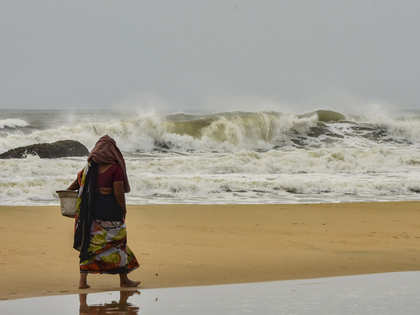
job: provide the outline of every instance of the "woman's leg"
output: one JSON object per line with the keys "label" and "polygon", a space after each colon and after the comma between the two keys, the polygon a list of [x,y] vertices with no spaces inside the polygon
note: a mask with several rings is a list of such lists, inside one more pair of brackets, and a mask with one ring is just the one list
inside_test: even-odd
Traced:
{"label": "woman's leg", "polygon": [[119,274],[120,278],[120,286],[123,287],[136,287],[142,282],[138,281],[133,281],[128,278],[127,273],[121,273]]}
{"label": "woman's leg", "polygon": [[83,289],[90,288],[90,287],[87,283],[87,277],[88,273],[83,273],[81,272],[80,274],[79,289]]}

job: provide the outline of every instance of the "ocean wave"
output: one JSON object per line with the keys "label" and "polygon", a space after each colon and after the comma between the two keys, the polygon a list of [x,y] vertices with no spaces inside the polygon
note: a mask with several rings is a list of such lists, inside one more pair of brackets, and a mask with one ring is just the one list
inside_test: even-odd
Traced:
{"label": "ocean wave", "polygon": [[[397,200],[420,199],[418,178],[420,173],[416,164],[410,161],[420,160],[420,155],[414,151],[406,151],[400,154],[398,150],[386,152],[349,150],[341,152],[324,150],[309,150],[306,154],[299,154],[295,151],[284,155],[279,152],[240,152],[214,155],[210,153],[185,156],[179,156],[157,153],[148,157],[126,159],[132,191],[126,196],[129,204],[159,203],[207,203],[211,202],[228,203],[249,203],[266,202],[281,203],[354,201],[369,200]],[[66,188],[75,178],[77,173],[85,164],[85,158],[41,159],[35,156],[29,156],[24,160],[0,160],[0,167],[5,171],[0,181],[0,204],[59,204],[55,191]],[[407,156],[406,161],[401,162],[401,156]]]}
{"label": "ocean wave", "polygon": [[0,122],[0,129],[11,129],[24,127],[28,127],[29,125],[29,123],[22,119],[9,118],[7,119],[1,119]]}
{"label": "ocean wave", "polygon": [[[329,111],[316,111],[304,114],[291,114],[276,112],[230,112],[200,115],[181,113],[170,115],[142,114],[127,116],[110,115],[101,117],[75,114],[67,120],[60,116],[57,121],[41,121],[36,129],[38,118],[30,120],[30,127],[0,130],[0,152],[20,146],[69,139],[78,140],[91,149],[100,136],[108,134],[116,139],[126,158],[132,190],[127,199],[130,204],[157,203],[243,203],[271,202],[276,203],[355,201],[370,200],[395,200],[420,199],[419,171],[420,159],[420,116],[394,117],[388,115],[356,116]],[[36,156],[29,156],[25,159],[0,160],[0,166],[4,173],[0,181],[0,204],[59,204],[55,191],[67,187],[85,163],[85,158],[40,159]]]}
{"label": "ocean wave", "polygon": [[164,116],[155,114],[141,114],[128,117],[111,116],[107,119],[80,121],[76,119],[66,124],[43,129],[33,130],[29,133],[6,133],[0,139],[0,152],[24,145],[70,139],[80,141],[90,149],[101,135],[107,134],[115,138],[124,152],[134,154],[154,151],[187,153],[192,152],[234,152],[242,150],[260,151],[275,150],[287,150],[295,148],[312,148],[327,147],[332,145],[368,147],[373,144],[382,143],[403,144],[408,145],[418,142],[420,131],[419,120],[375,119],[368,121],[332,111],[321,110],[304,114],[288,114],[277,112],[229,112],[204,115],[178,114]]}

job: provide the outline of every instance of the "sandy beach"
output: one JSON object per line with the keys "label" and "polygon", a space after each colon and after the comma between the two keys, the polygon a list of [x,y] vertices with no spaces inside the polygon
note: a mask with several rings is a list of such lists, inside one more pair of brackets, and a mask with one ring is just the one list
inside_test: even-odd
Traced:
{"label": "sandy beach", "polygon": [[[149,288],[249,282],[400,271],[420,270],[420,202],[388,202],[384,203],[363,203],[296,205],[157,205],[129,206],[127,219],[128,231],[128,243],[141,263],[141,268],[131,273],[131,278],[143,281],[142,288]],[[34,296],[77,293],[78,273],[78,253],[72,249],[73,220],[61,216],[58,206],[22,207],[1,206],[0,211],[0,231],[3,241],[0,251],[0,299],[10,299]],[[85,292],[90,292],[119,289],[117,276],[104,275],[91,275],[88,280],[92,288]]]}

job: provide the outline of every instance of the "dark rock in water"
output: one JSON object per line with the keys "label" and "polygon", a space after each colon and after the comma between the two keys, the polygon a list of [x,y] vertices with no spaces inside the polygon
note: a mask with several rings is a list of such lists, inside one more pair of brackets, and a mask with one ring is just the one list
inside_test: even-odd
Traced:
{"label": "dark rock in water", "polygon": [[156,148],[168,150],[172,148],[173,146],[174,145],[170,142],[166,142],[155,140],[154,143],[154,145]]}
{"label": "dark rock in water", "polygon": [[368,139],[370,140],[379,141],[377,140],[382,140],[388,136],[388,134],[386,129],[378,129],[366,134],[362,135],[363,137]]}
{"label": "dark rock in water", "polygon": [[297,136],[297,137],[292,138],[290,139],[293,144],[298,147],[303,148],[306,144],[306,138]]}
{"label": "dark rock in water", "polygon": [[331,132],[325,124],[321,122],[320,122],[315,126],[311,127],[307,135],[311,137],[318,137],[322,135],[338,138],[344,138],[344,136],[336,133]]}
{"label": "dark rock in water", "polygon": [[409,145],[413,144],[410,139],[406,138],[402,135],[400,136],[396,135],[392,135],[392,132],[385,126],[366,124],[362,124],[352,127],[353,133],[357,135],[375,142],[384,143],[388,143],[405,144]]}
{"label": "dark rock in water", "polygon": [[83,156],[87,156],[89,153],[88,149],[82,144],[79,142],[71,140],[63,140],[52,143],[43,143],[26,146],[13,149],[1,154],[0,155],[0,159],[19,158],[24,158],[28,155],[37,155],[41,158],[58,158],[62,157]]}
{"label": "dark rock in water", "polygon": [[312,143],[313,144],[310,138],[318,138],[321,136],[327,136],[327,138],[320,140],[324,142],[332,143],[338,139],[344,138],[343,135],[332,132],[326,124],[322,122],[318,122],[316,126],[313,126],[309,128],[308,132],[304,135],[300,133],[296,130],[292,129],[289,132],[290,140],[295,147],[303,148]]}

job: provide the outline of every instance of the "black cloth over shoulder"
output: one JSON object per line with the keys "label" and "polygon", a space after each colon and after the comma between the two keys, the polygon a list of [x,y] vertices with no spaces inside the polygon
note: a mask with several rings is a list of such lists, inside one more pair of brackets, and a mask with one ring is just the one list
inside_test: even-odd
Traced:
{"label": "black cloth over shoulder", "polygon": [[74,235],[74,239],[73,248],[80,251],[79,258],[80,256],[80,262],[89,258],[88,248],[90,241],[90,231],[92,222],[94,217],[93,215],[95,207],[96,187],[96,182],[98,171],[98,165],[93,161],[91,161],[87,172],[83,190],[81,198],[80,211],[79,217],[76,223],[76,229]]}

